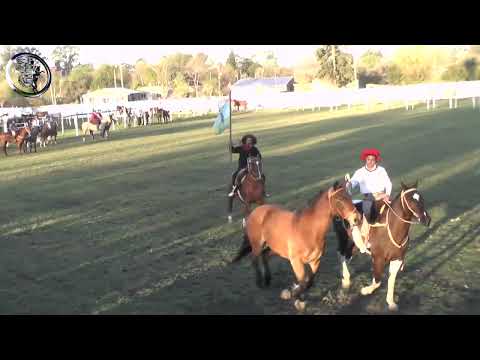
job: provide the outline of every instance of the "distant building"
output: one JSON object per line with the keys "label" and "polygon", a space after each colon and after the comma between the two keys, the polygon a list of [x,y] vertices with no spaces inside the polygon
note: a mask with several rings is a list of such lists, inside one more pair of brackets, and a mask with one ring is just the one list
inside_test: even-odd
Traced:
{"label": "distant building", "polygon": [[168,89],[163,88],[165,87],[157,86],[145,86],[137,89],[139,91],[148,93],[147,94],[147,99],[150,100],[155,100],[167,97],[168,93]]}
{"label": "distant building", "polygon": [[256,95],[264,95],[269,93],[288,92],[294,92],[294,77],[290,76],[284,77],[259,78],[255,79],[251,78],[242,79],[233,84],[231,88],[232,94],[232,99],[244,100]]}
{"label": "distant building", "polygon": [[137,91],[129,89],[123,88],[103,88],[87,93],[82,96],[82,100],[83,104],[88,105],[94,107],[99,105],[103,105],[107,104],[112,105],[135,101],[148,100],[151,96],[148,92],[142,91]]}

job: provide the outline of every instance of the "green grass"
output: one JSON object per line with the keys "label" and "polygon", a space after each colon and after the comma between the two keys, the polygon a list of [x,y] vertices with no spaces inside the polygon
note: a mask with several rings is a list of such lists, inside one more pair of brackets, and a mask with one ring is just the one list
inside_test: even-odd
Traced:
{"label": "green grass", "polygon": [[[181,119],[173,124],[114,131],[108,141],[98,140],[84,144],[70,130],[55,146],[39,149],[37,154],[18,155],[10,146],[10,156],[2,159],[0,243],[0,314],[296,314],[292,304],[279,299],[280,290],[294,281],[289,263],[279,258],[272,261],[273,282],[270,290],[256,288],[253,271],[248,260],[234,266],[227,265],[241,243],[241,218],[237,204],[234,224],[226,224],[226,184],[234,167],[227,151],[228,132],[216,137],[211,128],[214,118]],[[401,180],[412,182],[418,178],[432,218],[431,228],[414,227],[405,271],[397,277],[396,295],[402,314],[480,314],[480,207],[477,200],[480,196],[480,147],[478,139],[480,128],[480,111],[464,100],[456,110],[449,110],[445,101],[434,111],[427,111],[423,105],[409,112],[402,108],[385,111],[380,107],[368,113],[362,108],[335,111],[261,112],[234,114],[234,140],[248,131],[258,135],[272,201],[294,209],[302,206],[320,190],[332,184],[333,180],[361,166],[358,157],[362,147],[376,146],[381,149],[394,185],[394,193],[398,192]],[[316,281],[308,296],[307,314],[354,314],[385,313],[386,280],[372,296],[361,297],[358,290],[371,280],[370,259],[364,256],[354,258],[351,263],[353,286],[348,292],[341,289],[336,254],[336,238],[329,232],[327,246]]]}

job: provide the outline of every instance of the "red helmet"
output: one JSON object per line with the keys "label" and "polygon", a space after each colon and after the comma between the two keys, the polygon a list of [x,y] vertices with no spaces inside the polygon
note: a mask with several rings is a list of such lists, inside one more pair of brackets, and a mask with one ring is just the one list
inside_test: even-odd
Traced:
{"label": "red helmet", "polygon": [[367,156],[371,156],[369,155],[375,156],[377,162],[381,161],[380,152],[378,149],[372,148],[367,148],[363,150],[362,151],[360,157],[361,160],[364,161],[366,160]]}

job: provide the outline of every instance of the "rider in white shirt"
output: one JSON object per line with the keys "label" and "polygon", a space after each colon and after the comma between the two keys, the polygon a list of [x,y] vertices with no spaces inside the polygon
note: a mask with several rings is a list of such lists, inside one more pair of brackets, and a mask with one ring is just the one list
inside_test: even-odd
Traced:
{"label": "rider in white shirt", "polygon": [[379,150],[373,148],[363,150],[360,157],[362,161],[365,161],[365,166],[357,170],[346,186],[352,194],[358,186],[361,192],[364,196],[362,203],[362,209],[366,218],[370,223],[374,222],[377,216],[375,203],[379,204],[383,204],[383,201],[390,203],[390,196],[392,189],[392,183],[384,167],[377,164],[381,159]]}

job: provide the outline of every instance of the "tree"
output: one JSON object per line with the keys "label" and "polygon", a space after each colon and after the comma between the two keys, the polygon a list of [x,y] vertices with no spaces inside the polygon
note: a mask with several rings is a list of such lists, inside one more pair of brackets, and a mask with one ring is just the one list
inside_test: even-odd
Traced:
{"label": "tree", "polygon": [[208,58],[207,54],[200,53],[191,58],[190,60],[186,65],[186,71],[192,80],[193,81],[193,85],[195,89],[195,96],[198,97],[198,91],[200,80],[201,75],[207,71],[208,67],[206,63]]}
{"label": "tree", "polygon": [[21,107],[30,106],[29,102],[27,98],[18,94],[10,88],[6,80],[0,81],[0,107],[10,107],[17,106]]}
{"label": "tree", "polygon": [[467,75],[467,80],[471,81],[472,80],[476,80],[477,70],[478,62],[476,58],[472,57],[473,58],[466,59],[463,63],[463,65],[466,71]]}
{"label": "tree", "polygon": [[379,51],[372,50],[370,49],[361,56],[359,62],[358,66],[362,68],[369,69],[374,69],[378,66],[380,65],[383,60],[383,54]]}
{"label": "tree", "polygon": [[85,65],[79,65],[73,68],[70,74],[67,78],[62,79],[62,98],[59,100],[64,103],[71,103],[80,102],[81,96],[89,91],[93,81],[94,75],[94,70],[92,64],[87,64]]}
{"label": "tree", "polygon": [[202,94],[205,96],[213,96],[213,95],[218,93],[218,78],[214,77],[210,78],[212,79],[208,79],[204,81],[202,88]]}
{"label": "tree", "polygon": [[68,76],[74,67],[78,63],[79,53],[79,48],[74,46],[66,45],[64,46],[57,46],[52,53],[52,56],[55,63],[55,67],[58,69],[61,69],[61,76]]}
{"label": "tree", "polygon": [[394,53],[393,62],[400,68],[402,75],[402,83],[417,83],[439,79],[444,68],[452,59],[454,53],[448,54],[444,49],[440,49],[436,47],[423,45],[419,45],[417,46],[402,46]]}
{"label": "tree", "polygon": [[230,65],[236,72],[238,68],[237,63],[237,59],[238,57],[233,53],[235,52],[231,51],[226,61],[226,65]]}
{"label": "tree", "polygon": [[239,68],[240,73],[240,77],[253,77],[255,76],[255,72],[257,68],[261,67],[261,65],[253,61],[252,59],[248,58],[244,58],[240,60],[238,70]]}
{"label": "tree", "polygon": [[293,70],[293,74],[297,83],[303,83],[301,84],[311,83],[317,74],[320,69],[320,66],[313,55],[310,57],[305,59],[300,63],[295,66]]}
{"label": "tree", "polygon": [[0,54],[0,69],[3,70],[6,65],[13,55],[23,52],[28,52],[37,55],[42,58],[46,60],[47,58],[43,56],[41,52],[37,48],[33,47],[24,47],[20,46],[16,47],[9,46],[5,46],[4,45],[3,50]]}
{"label": "tree", "polygon": [[136,62],[135,68],[135,72],[138,77],[139,82],[141,86],[157,85],[157,75],[155,71],[152,66],[145,62],[145,61],[141,59]]}
{"label": "tree", "polygon": [[452,64],[446,69],[442,75],[441,79],[447,81],[463,81],[467,80],[469,74],[468,73],[464,65],[462,64]]}
{"label": "tree", "polygon": [[319,78],[324,78],[334,82],[337,86],[342,87],[354,80],[353,58],[352,55],[345,53],[340,50],[338,45],[325,45],[316,50],[316,58],[320,65],[320,69],[317,74]]}
{"label": "tree", "polygon": [[177,78],[177,73],[179,72],[183,74],[185,72],[186,68],[187,65],[192,58],[193,56],[190,54],[176,53],[176,54],[168,56],[167,59],[168,59],[169,75],[170,80],[172,81]]}
{"label": "tree", "polygon": [[178,96],[183,97],[187,96],[190,92],[190,88],[184,77],[184,75],[179,72],[178,72],[173,82],[174,86],[174,93]]}
{"label": "tree", "polygon": [[385,70],[387,82],[390,84],[397,85],[402,84],[403,80],[403,77],[402,70],[397,64],[393,63],[389,63],[386,67],[386,72]]}
{"label": "tree", "polygon": [[258,68],[262,67],[261,74],[262,77],[272,77],[278,75],[280,72],[280,68],[278,64],[277,59],[272,51],[266,51],[255,55],[252,60],[258,65],[251,68],[257,71],[256,75],[260,74],[259,73]]}
{"label": "tree", "polygon": [[108,87],[113,87],[114,83],[113,70],[113,66],[111,65],[101,65],[98,69],[94,71],[93,75],[93,79],[91,85],[91,89],[98,89]]}

